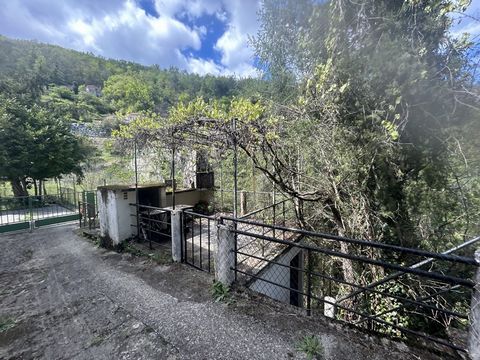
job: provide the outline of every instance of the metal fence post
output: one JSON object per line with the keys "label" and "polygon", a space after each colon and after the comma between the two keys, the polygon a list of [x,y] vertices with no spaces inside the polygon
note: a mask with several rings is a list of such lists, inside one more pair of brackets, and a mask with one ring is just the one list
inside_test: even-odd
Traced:
{"label": "metal fence post", "polygon": [[[480,267],[478,267],[476,273],[474,280],[476,285],[473,290],[472,297],[470,315],[470,327],[468,345],[469,354],[472,360],[480,360]],[[480,266],[480,249],[475,252],[475,259]]]}
{"label": "metal fence post", "polygon": [[29,217],[30,227],[30,231],[31,233],[34,229],[35,225],[33,213],[33,208],[32,197],[30,196],[28,196],[28,205]]}
{"label": "metal fence post", "polygon": [[311,314],[311,302],[312,282],[311,276],[312,268],[312,259],[311,252],[308,248],[307,253],[307,306],[306,304],[307,310],[307,315],[310,316]]}
{"label": "metal fence post", "polygon": [[235,234],[230,227],[222,224],[218,224],[217,239],[217,251],[215,254],[215,279],[227,286],[229,286],[234,282],[236,273],[235,268],[236,264],[235,239]]}
{"label": "metal fence post", "polygon": [[171,213],[171,227],[172,249],[172,258],[174,262],[182,262],[182,241],[183,237],[182,235],[183,231],[182,224],[182,210],[173,210]]}
{"label": "metal fence post", "polygon": [[[274,204],[273,205],[272,211],[273,213],[273,221],[272,225],[276,226],[276,206],[278,205]],[[274,239],[276,236],[275,227],[272,228],[273,231],[272,231]]]}

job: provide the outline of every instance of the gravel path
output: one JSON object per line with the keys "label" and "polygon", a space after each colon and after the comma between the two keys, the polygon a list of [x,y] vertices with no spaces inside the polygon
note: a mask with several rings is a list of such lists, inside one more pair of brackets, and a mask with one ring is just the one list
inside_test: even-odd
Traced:
{"label": "gravel path", "polygon": [[72,226],[39,229],[34,232],[0,236],[0,359],[273,359],[305,358],[295,350],[295,344],[306,334],[317,334],[325,347],[325,359],[437,359],[433,354],[416,349],[412,350],[403,344],[375,338],[335,324],[303,317],[291,309],[285,309],[274,303],[239,294],[233,306],[213,302],[209,293],[212,279],[209,275],[179,264],[159,265],[146,260],[97,248],[89,241],[76,235]]}

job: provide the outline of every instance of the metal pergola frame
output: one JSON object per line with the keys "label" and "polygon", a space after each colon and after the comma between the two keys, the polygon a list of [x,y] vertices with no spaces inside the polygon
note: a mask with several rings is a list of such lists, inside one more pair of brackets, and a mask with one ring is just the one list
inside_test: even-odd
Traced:
{"label": "metal pergola frame", "polygon": [[140,138],[144,143],[155,142],[161,140],[165,143],[166,138],[171,141],[166,142],[166,147],[171,149],[171,154],[170,169],[172,185],[172,209],[175,209],[176,204],[175,195],[176,186],[175,181],[175,160],[176,152],[179,143],[191,144],[191,142],[201,145],[210,146],[213,144],[222,144],[224,148],[233,150],[233,175],[234,179],[233,200],[233,217],[238,217],[238,152],[237,129],[237,118],[230,119],[231,132],[231,136],[226,136],[218,132],[213,136],[198,132],[192,131],[192,127],[216,122],[219,120],[207,118],[198,118],[180,126],[173,126],[162,131],[136,133],[133,139],[136,201],[137,207],[139,202],[138,193],[138,145]]}

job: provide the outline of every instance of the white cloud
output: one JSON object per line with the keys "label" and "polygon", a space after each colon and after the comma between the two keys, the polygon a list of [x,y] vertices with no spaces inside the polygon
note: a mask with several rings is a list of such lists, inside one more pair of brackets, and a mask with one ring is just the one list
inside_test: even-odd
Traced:
{"label": "white cloud", "polygon": [[471,37],[474,37],[480,35],[480,22],[471,22],[465,26],[455,30],[453,33],[454,36],[460,36],[465,33],[470,34]]}
{"label": "white cloud", "polygon": [[218,40],[215,47],[222,55],[221,62],[223,66],[231,72],[239,76],[253,76],[258,73],[252,64],[253,58],[253,51],[248,45],[248,36],[255,35],[258,30],[258,24],[256,14],[260,6],[260,2],[256,0],[245,0],[243,1],[230,1],[226,3],[228,9],[231,15],[231,20],[226,31]]}
{"label": "white cloud", "polygon": [[147,14],[131,0],[127,0],[122,7],[117,11],[99,18],[87,19],[89,18],[72,19],[67,24],[69,31],[78,35],[77,46],[85,50],[90,50],[105,56],[141,62],[147,64],[155,63],[164,66],[184,66],[185,62],[178,50],[182,50],[190,48],[198,50],[201,46],[200,34],[195,30],[190,28],[175,18],[164,16],[155,17]]}
{"label": "white cloud", "polygon": [[188,71],[201,75],[211,74],[212,75],[220,75],[225,73],[225,69],[223,69],[220,65],[216,64],[213,60],[208,60],[190,57],[188,60]]}
{"label": "white cloud", "polygon": [[[254,34],[257,30],[256,10],[259,5],[259,0],[153,0],[157,16],[149,15],[139,4],[139,0],[8,0],[0,8],[0,34],[16,38],[33,39],[83,51],[89,51],[106,57],[140,62],[147,65],[157,64],[163,67],[175,66],[185,70],[202,74],[208,73],[217,75],[256,76],[256,70],[252,65],[252,50],[247,47],[248,34]],[[191,51],[200,51],[203,40],[212,35],[220,36],[213,49],[220,54],[220,63],[191,55]],[[214,34],[204,25],[195,26],[195,20],[204,15],[210,15],[225,23],[226,31],[222,34]]]}

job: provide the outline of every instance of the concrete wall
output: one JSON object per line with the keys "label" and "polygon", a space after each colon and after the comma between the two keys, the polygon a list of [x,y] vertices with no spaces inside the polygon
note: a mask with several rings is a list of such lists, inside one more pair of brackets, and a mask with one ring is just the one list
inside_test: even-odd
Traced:
{"label": "concrete wall", "polygon": [[[191,189],[187,190],[181,190],[175,192],[175,199],[176,205],[188,205],[193,206],[197,204],[198,202],[202,201],[209,202],[213,201],[213,197],[214,195],[213,190],[199,189]],[[172,195],[171,191],[166,194],[166,206],[172,206],[173,204]]]}
{"label": "concrete wall", "polygon": [[[273,299],[290,304],[290,290],[277,286],[273,284],[256,279],[249,286],[250,289],[263,294]],[[256,275],[263,279],[268,280],[285,287],[290,288],[290,269],[284,266],[270,263]],[[299,268],[302,269],[304,263],[302,254],[302,250],[296,247],[292,247],[272,261],[280,264],[289,265],[293,258],[300,253],[300,263]],[[299,291],[303,291],[303,273],[299,272],[298,282],[299,286]],[[299,303],[303,305],[302,295],[299,295]]]}
{"label": "concrete wall", "polygon": [[132,236],[132,224],[135,224],[135,217],[130,215],[135,212],[133,207],[128,204],[135,203],[135,192],[130,190],[112,189],[102,188],[97,191],[97,197],[100,225],[100,234],[104,243],[107,247],[113,247]]}

